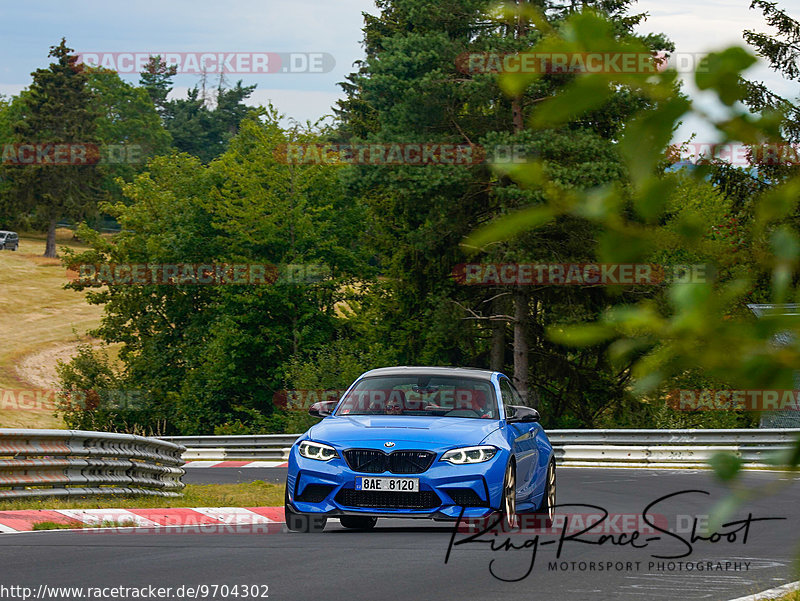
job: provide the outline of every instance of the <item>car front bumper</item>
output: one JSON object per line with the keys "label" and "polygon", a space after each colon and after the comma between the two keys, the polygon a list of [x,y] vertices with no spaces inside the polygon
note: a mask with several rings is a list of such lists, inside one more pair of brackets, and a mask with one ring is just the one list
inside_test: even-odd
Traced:
{"label": "car front bumper", "polygon": [[[327,462],[305,458],[300,455],[295,444],[290,451],[287,480],[288,499],[296,512],[333,517],[343,515],[451,520],[486,517],[501,508],[502,488],[508,453],[501,450],[490,460],[480,464],[456,465],[440,461],[443,450],[429,449],[437,452],[436,459],[426,471],[414,474],[364,473],[352,471],[338,449],[340,456]],[[383,498],[380,494],[355,491],[356,477],[372,477],[419,478],[419,493],[387,493]],[[415,503],[423,506],[415,507],[401,506]],[[362,504],[365,497],[369,497],[367,507]]]}

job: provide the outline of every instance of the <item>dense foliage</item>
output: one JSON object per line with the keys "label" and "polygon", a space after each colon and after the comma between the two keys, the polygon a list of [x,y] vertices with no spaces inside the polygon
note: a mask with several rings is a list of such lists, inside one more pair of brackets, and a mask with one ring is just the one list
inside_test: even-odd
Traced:
{"label": "dense foliage", "polygon": [[[796,348],[770,345],[773,334],[797,327],[783,320],[754,320],[747,303],[795,300],[798,239],[796,163],[745,168],[715,162],[690,169],[672,168],[670,141],[679,121],[694,110],[672,69],[643,73],[544,72],[509,74],[465,70],[464,56],[481,53],[622,51],[646,56],[675,49],[663,35],[643,34],[646,16],[631,12],[628,0],[600,0],[576,5],[555,0],[498,8],[486,0],[378,0],[379,15],[364,17],[365,58],[346,80],[335,123],[287,127],[274,108],[245,109],[252,86],[194,88],[185,99],[169,100],[174,72],[155,56],[136,87],[101,69],[80,73],[85,109],[95,111],[93,135],[102,140],[135,140],[146,149],[147,164],[98,171],[97,193],[68,216],[97,211],[115,218],[123,231],[110,238],[84,225],[78,232],[92,250],[64,255],[68,266],[111,264],[253,264],[274,266],[277,279],[268,285],[94,285],[78,280],[69,285],[105,307],[105,318],[95,334],[105,346],[85,346],[71,363],[61,366],[65,416],[70,427],[185,434],[299,431],[312,419],[284,402],[295,391],[339,391],[365,369],[392,364],[466,365],[506,370],[549,427],[738,427],[756,424],[758,415],[742,411],[678,412],[666,402],[671,389],[790,388]],[[797,142],[797,101],[775,97],[763,84],[748,82],[742,74],[755,58],[742,48],[713,53],[695,83],[717,95],[725,117],[711,123],[724,141],[752,144]],[[607,286],[465,285],[458,272],[464,263],[608,263],[706,266],[705,282]],[[405,144],[464,145],[485,154],[487,160],[433,165],[294,163],[287,159],[289,146]],[[789,79],[798,24],[771,3],[754,1],[779,34],[745,33],[747,41]],[[0,134],[17,131],[32,91],[0,104]],[[321,277],[288,277],[298,267]]]}

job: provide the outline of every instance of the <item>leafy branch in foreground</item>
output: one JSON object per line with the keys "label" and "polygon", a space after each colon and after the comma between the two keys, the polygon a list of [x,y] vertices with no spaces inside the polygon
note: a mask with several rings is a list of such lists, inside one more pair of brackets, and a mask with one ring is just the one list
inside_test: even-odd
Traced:
{"label": "leafy branch in foreground", "polygon": [[[632,390],[642,396],[656,392],[663,383],[694,370],[744,389],[791,389],[800,357],[800,320],[775,314],[756,320],[747,308],[754,288],[762,283],[763,300],[774,303],[799,302],[798,269],[800,258],[800,177],[796,164],[756,189],[746,203],[746,268],[710,271],[705,282],[668,284],[663,303],[653,298],[612,306],[596,320],[552,325],[546,335],[555,343],[575,348],[605,344],[611,364],[632,366]],[[708,55],[693,76],[696,86],[716,96],[719,116],[712,119],[678,91],[678,74],[673,68],[643,72],[581,72],[554,96],[539,104],[527,125],[535,130],[578,119],[603,102],[615,90],[625,88],[650,100],[624,127],[616,145],[628,177],[609,185],[586,190],[563,186],[548,173],[548,165],[536,158],[525,164],[498,164],[496,169],[522,186],[539,192],[542,200],[473,232],[464,242],[465,249],[474,251],[565,218],[584,220],[598,228],[598,261],[612,263],[647,263],[669,217],[669,199],[676,193],[676,179],[663,172],[670,143],[679,122],[694,114],[716,130],[720,144],[744,144],[755,150],[764,145],[785,145],[782,124],[795,113],[773,108],[753,115],[740,102],[749,92],[742,74],[757,61],[745,48],[731,47]],[[534,53],[574,53],[578,52],[645,53],[649,50],[637,40],[618,40],[606,18],[586,10],[571,16],[530,50]],[[670,233],[679,247],[696,250],[709,242],[709,229],[700,206],[687,208]],[[501,85],[513,97],[543,77],[542,73],[504,74]],[[728,480],[737,473],[742,463],[730,458],[715,458],[712,464],[718,476]],[[715,174],[714,164],[700,164],[684,174],[700,186]],[[800,460],[800,443],[775,462],[795,468]],[[738,496],[724,507],[725,513],[734,510]],[[773,342],[779,334],[788,342],[778,345]]]}

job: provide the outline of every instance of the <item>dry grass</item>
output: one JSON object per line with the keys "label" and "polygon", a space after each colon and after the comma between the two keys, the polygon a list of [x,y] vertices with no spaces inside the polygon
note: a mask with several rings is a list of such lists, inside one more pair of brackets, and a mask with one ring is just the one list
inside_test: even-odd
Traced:
{"label": "dry grass", "polygon": [[210,484],[206,485],[190,484],[184,489],[182,497],[176,498],[122,496],[111,498],[53,498],[0,500],[0,510],[63,509],[107,509],[116,508],[125,509],[148,508],[209,507],[237,507],[284,506],[284,485],[268,483],[261,481],[255,481],[250,483],[228,484]]}
{"label": "dry grass", "polygon": [[[64,428],[62,420],[54,416],[51,409],[19,403],[19,391],[42,390],[55,385],[55,364],[58,359],[69,359],[77,343],[77,336],[85,337],[86,331],[99,325],[103,307],[87,305],[82,294],[62,288],[67,281],[67,273],[58,259],[42,258],[45,246],[44,235],[21,235],[19,251],[0,251],[0,328],[4,341],[0,348],[0,427],[25,427]],[[74,241],[70,230],[58,230],[57,235],[58,246],[85,248],[81,243]]]}

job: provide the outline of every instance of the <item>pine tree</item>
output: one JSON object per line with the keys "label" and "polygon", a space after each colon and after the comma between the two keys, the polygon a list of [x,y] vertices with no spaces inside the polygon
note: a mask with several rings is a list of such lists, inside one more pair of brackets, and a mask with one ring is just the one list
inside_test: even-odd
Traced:
{"label": "pine tree", "polygon": [[[768,24],[777,30],[774,35],[748,30],[743,33],[744,40],[756,49],[773,70],[781,74],[788,80],[800,82],[800,22],[777,7],[777,3],[764,0],[753,0],[749,8],[761,10]],[[746,82],[748,93],[744,101],[753,110],[759,112],[769,109],[785,111],[786,116],[782,125],[783,134],[787,141],[800,144],[800,96],[793,99],[786,99],[769,90],[762,82]]]}
{"label": "pine tree", "polygon": [[151,57],[140,76],[139,85],[147,91],[152,101],[162,118],[167,110],[167,98],[172,89],[172,78],[177,74],[177,65],[169,65],[158,55]]}
{"label": "pine tree", "polygon": [[67,164],[46,164],[43,160],[32,164],[16,165],[9,170],[12,182],[12,191],[24,209],[30,211],[47,226],[47,241],[44,257],[56,257],[55,233],[57,221],[64,218],[80,218],[95,210],[100,196],[102,176],[97,168],[98,154],[96,127],[97,115],[93,108],[93,98],[88,86],[88,77],[82,65],[77,63],[77,57],[62,38],[59,45],[51,47],[49,55],[54,60],[47,69],[39,69],[32,73],[33,81],[24,98],[24,104],[21,117],[12,124],[15,141],[20,144],[50,145],[67,144],[68,152],[81,151]]}
{"label": "pine tree", "polygon": [[[534,132],[525,126],[544,100],[553,95],[569,76],[562,74],[547,75],[511,99],[502,91],[495,73],[466,73],[458,61],[469,53],[509,53],[527,51],[545,35],[526,15],[523,9],[539,7],[555,29],[577,7],[557,1],[518,3],[519,17],[497,16],[488,0],[378,0],[379,16],[365,15],[364,40],[366,59],[342,86],[348,97],[339,103],[340,134],[369,142],[432,142],[476,145],[491,150],[516,147],[549,161],[554,177],[564,186],[584,188],[606,184],[621,178],[621,166],[613,147],[622,125],[646,103],[625,89],[610,93],[606,102],[577,121]],[[569,357],[545,341],[543,331],[554,312],[595,313],[605,301],[599,292],[578,296],[567,290],[454,285],[453,267],[467,259],[460,244],[468,232],[500,215],[543,202],[540,192],[521,188],[483,163],[471,166],[401,167],[360,167],[353,194],[362,194],[371,213],[369,234],[385,277],[384,337],[398,346],[404,363],[465,364],[501,369],[513,364],[515,385],[524,396],[529,390],[529,376],[576,381],[606,369],[595,361],[598,354]],[[546,229],[481,251],[471,261],[493,263],[591,258],[596,240],[585,224],[564,218]],[[585,3],[610,17],[619,38],[631,38],[645,15],[628,13],[630,1],[612,0]],[[663,36],[651,35],[640,40],[653,50],[675,50]],[[528,396],[532,405],[538,402],[534,391]]]}

